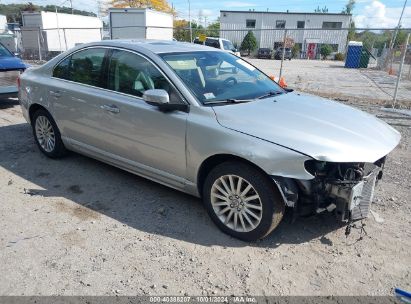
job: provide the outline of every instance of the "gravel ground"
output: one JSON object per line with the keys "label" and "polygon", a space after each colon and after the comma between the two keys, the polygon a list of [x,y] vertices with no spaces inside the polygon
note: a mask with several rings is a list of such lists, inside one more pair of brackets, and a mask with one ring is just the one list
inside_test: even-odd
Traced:
{"label": "gravel ground", "polygon": [[43,156],[35,146],[29,125],[25,123],[16,100],[1,100],[0,105],[0,274],[0,295],[246,295],[392,295],[394,286],[411,290],[410,256],[411,240],[409,200],[411,196],[411,118],[398,114],[382,112],[375,106],[362,105],[361,108],[379,116],[402,132],[402,141],[388,159],[384,178],[378,187],[372,209],[376,214],[378,221],[372,217],[364,221],[366,234],[356,229],[346,238],[345,227],[336,224],[332,215],[326,214],[298,219],[293,225],[288,217],[271,236],[257,243],[245,243],[225,235],[218,230],[208,217],[199,199],[178,192],[83,156],[74,153],[61,160],[50,160]]}
{"label": "gravel ground", "polygon": [[[283,75],[290,87],[302,91],[333,98],[337,97],[345,100],[366,101],[370,103],[389,104],[391,105],[394,93],[397,77],[380,70],[370,68],[366,69],[350,69],[344,68],[344,62],[335,61],[305,60],[293,60],[289,61],[284,61],[283,70]],[[278,77],[280,69],[281,60],[252,59],[244,58],[267,74]],[[398,99],[399,105],[410,108],[411,104],[411,79],[402,79],[399,86],[398,95]],[[408,67],[403,71],[408,71]]]}

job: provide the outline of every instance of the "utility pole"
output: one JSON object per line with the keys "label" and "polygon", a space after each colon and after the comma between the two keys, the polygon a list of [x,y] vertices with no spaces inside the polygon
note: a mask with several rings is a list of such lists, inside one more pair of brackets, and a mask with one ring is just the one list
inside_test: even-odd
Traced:
{"label": "utility pole", "polygon": [[190,0],[188,0],[189,10],[189,26],[190,36],[190,40],[191,44],[193,42],[192,31],[191,16],[191,5]]}
{"label": "utility pole", "polygon": [[287,29],[285,29],[284,32],[283,42],[282,49],[283,47],[282,52],[282,53],[280,69],[279,77],[278,82],[280,82],[282,75],[283,64],[285,56],[285,51],[286,45],[285,47],[287,35]]}
{"label": "utility pole", "polygon": [[390,44],[390,48],[391,50],[394,46],[396,38],[397,35],[400,27],[401,27],[401,23],[404,12],[406,7],[407,1],[408,0],[405,0],[403,8],[399,19],[398,24],[396,28],[392,39]]}

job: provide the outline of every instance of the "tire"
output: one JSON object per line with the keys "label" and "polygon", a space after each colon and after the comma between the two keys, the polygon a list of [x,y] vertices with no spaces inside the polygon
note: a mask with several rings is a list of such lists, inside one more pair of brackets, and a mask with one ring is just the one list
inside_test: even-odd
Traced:
{"label": "tire", "polygon": [[[51,115],[47,111],[43,109],[39,109],[33,114],[32,119],[32,124],[33,134],[37,145],[41,152],[48,157],[53,158],[59,158],[64,156],[68,153],[61,139],[61,135],[59,130],[54,120]],[[50,141],[47,140],[50,139]]]}
{"label": "tire", "polygon": [[[240,162],[226,162],[217,166],[211,170],[206,179],[203,188],[203,201],[209,215],[215,224],[225,233],[239,239],[246,241],[254,241],[263,238],[272,232],[280,223],[284,215],[285,207],[284,203],[273,181],[264,173],[250,165]],[[239,179],[242,178],[241,182],[240,191],[238,191]],[[251,216],[250,211],[255,215]],[[235,191],[230,191],[233,187]]]}

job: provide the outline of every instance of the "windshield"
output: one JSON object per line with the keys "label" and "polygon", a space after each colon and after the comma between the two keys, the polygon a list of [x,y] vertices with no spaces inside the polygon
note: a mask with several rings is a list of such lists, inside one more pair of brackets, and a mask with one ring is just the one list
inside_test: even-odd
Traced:
{"label": "windshield", "polygon": [[267,76],[257,69],[245,61],[229,53],[224,52],[204,51],[196,52],[172,53],[159,54],[176,73],[201,103],[208,103],[212,101],[255,99],[268,94],[279,94],[284,93],[284,90]]}
{"label": "windshield", "polygon": [[225,50],[234,51],[235,49],[234,45],[230,42],[232,41],[224,40],[222,40],[223,44],[223,46]]}
{"label": "windshield", "polygon": [[13,57],[13,56],[10,51],[1,44],[0,45],[0,57]]}

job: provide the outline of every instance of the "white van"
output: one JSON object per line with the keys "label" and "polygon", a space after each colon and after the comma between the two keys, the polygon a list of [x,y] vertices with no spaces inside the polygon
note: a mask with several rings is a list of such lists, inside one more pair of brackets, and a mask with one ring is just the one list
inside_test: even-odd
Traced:
{"label": "white van", "polygon": [[196,44],[201,44],[219,49],[220,49],[227,52],[232,53],[237,56],[241,58],[240,53],[234,46],[231,41],[226,39],[214,37],[206,37],[206,38],[205,42],[201,42],[197,36],[193,42]]}

